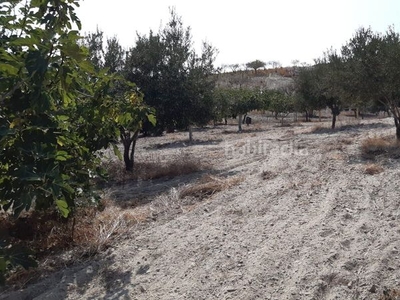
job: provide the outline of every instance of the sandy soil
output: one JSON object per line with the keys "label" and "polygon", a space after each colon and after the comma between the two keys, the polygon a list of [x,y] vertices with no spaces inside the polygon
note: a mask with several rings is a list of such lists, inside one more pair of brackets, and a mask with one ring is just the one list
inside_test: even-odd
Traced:
{"label": "sandy soil", "polygon": [[384,172],[373,175],[366,174],[365,169],[370,162],[360,156],[360,143],[369,136],[394,135],[393,121],[389,119],[339,122],[340,130],[311,132],[318,122],[281,127],[269,124],[264,125],[254,117],[254,123],[239,134],[234,126],[221,126],[195,132],[196,141],[192,146],[185,143],[186,133],[174,133],[161,138],[140,139],[138,146],[138,160],[148,155],[164,157],[187,155],[199,158],[213,165],[212,174],[226,179],[242,176],[238,184],[204,199],[178,202],[176,196],[183,187],[195,184],[205,173],[187,175],[170,180],[158,180],[150,182],[130,183],[108,192],[110,196],[122,201],[139,193],[151,195],[155,199],[164,198],[164,205],[173,207],[155,215],[152,221],[134,228],[126,239],[115,245],[96,259],[68,268],[44,278],[20,291],[0,295],[1,299],[378,299],[384,290],[398,287],[400,283],[400,188],[400,168],[398,159],[379,158],[374,163],[383,167]]}

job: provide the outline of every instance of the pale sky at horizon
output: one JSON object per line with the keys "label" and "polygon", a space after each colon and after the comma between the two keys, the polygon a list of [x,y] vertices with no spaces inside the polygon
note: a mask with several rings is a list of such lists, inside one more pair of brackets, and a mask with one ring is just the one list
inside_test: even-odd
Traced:
{"label": "pale sky at horizon", "polygon": [[108,1],[104,0],[83,0],[76,12],[82,23],[82,33],[94,32],[97,25],[108,37],[117,36],[124,49],[135,45],[136,33],[148,34],[151,28],[155,33],[169,21],[169,7],[175,7],[177,14],[181,17],[185,27],[190,26],[195,49],[200,52],[201,42],[206,40],[219,50],[216,62],[217,67],[223,64],[242,64],[258,59],[266,62],[274,60],[281,62],[285,66],[291,65],[291,61],[296,59],[302,62],[312,63],[313,59],[321,57],[326,50],[332,47],[338,49],[351,38],[358,28],[371,26],[374,31],[384,32],[391,25],[395,26],[396,31],[400,31],[400,0],[338,0],[334,1],[314,0],[287,0],[263,1],[249,0],[245,2],[237,2],[221,0],[186,1],[182,0],[149,0],[141,1],[119,0]]}

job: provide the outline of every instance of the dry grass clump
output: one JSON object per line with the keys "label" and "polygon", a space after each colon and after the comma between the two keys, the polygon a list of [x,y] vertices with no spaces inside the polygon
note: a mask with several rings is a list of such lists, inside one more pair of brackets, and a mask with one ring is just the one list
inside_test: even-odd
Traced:
{"label": "dry grass clump", "polygon": [[122,183],[128,180],[149,180],[163,178],[173,178],[178,176],[185,175],[205,170],[210,168],[210,166],[198,158],[194,157],[186,153],[176,156],[164,161],[157,157],[149,157],[138,159],[135,163],[133,172],[129,172],[125,171],[125,167],[123,162],[118,160],[109,161],[103,163],[103,167],[106,169],[109,176],[109,180],[115,183]]}
{"label": "dry grass clump", "polygon": [[189,197],[193,197],[199,199],[203,199],[211,196],[216,193],[227,189],[233,186],[238,184],[244,180],[240,177],[222,178],[210,175],[206,175],[200,179],[197,183],[188,186],[184,188],[180,191],[179,196],[181,198]]}
{"label": "dry grass clump", "polygon": [[363,154],[372,154],[377,155],[385,153],[390,146],[390,142],[387,140],[383,138],[374,136],[376,137],[369,138],[363,141],[361,146],[361,150]]}
{"label": "dry grass clump", "polygon": [[364,158],[371,159],[381,155],[386,156],[393,158],[400,158],[400,150],[399,143],[395,140],[389,137],[378,137],[374,137],[368,138],[362,142],[361,147],[361,153]]}
{"label": "dry grass clump", "polygon": [[323,148],[324,153],[327,153],[333,151],[345,151],[347,146],[352,144],[354,140],[349,138],[344,138],[336,140],[326,143]]}
{"label": "dry grass clump", "polygon": [[336,141],[331,143],[326,144],[323,148],[323,152],[326,153],[334,151],[342,151],[344,150],[344,146]]}
{"label": "dry grass clump", "polygon": [[354,140],[355,139],[346,138],[344,138],[340,140],[339,141],[340,144],[349,145],[353,144]]}
{"label": "dry grass clump", "polygon": [[379,166],[381,165],[373,164],[368,164],[365,169],[365,173],[369,175],[373,175],[381,173],[384,171],[383,167]]}
{"label": "dry grass clump", "polygon": [[394,289],[390,290],[386,290],[382,293],[384,294],[380,296],[379,300],[400,300],[400,290]]}
{"label": "dry grass clump", "polygon": [[111,245],[116,240],[123,238],[123,236],[130,232],[135,225],[146,220],[148,216],[142,212],[138,212],[132,209],[124,209],[118,206],[112,200],[103,200],[101,204],[101,210],[91,209],[87,214],[82,217],[76,217],[76,222],[72,240],[75,245],[80,252],[86,255],[93,255],[103,250]]}
{"label": "dry grass clump", "polygon": [[63,218],[54,210],[44,212],[30,211],[16,220],[3,215],[0,220],[1,232],[3,238],[15,245],[20,245],[33,251],[39,263],[39,268],[29,270],[17,269],[10,273],[7,280],[8,284],[25,284],[44,272],[56,270],[72,263],[92,256],[106,249],[129,232],[138,223],[147,219],[148,215],[132,210],[124,210],[117,206],[111,201],[101,201],[100,209],[94,206],[78,208],[70,219]]}
{"label": "dry grass clump", "polygon": [[124,182],[132,177],[132,173],[130,173],[126,172],[125,167],[123,161],[112,159],[114,160],[109,160],[101,162],[101,167],[105,169],[106,170],[108,175],[108,179],[114,182],[119,183]]}
{"label": "dry grass clump", "polygon": [[265,180],[269,180],[274,178],[278,175],[277,174],[271,171],[265,170],[261,173],[261,176],[264,181]]}
{"label": "dry grass clump", "polygon": [[332,131],[332,129],[325,126],[321,124],[319,124],[314,126],[313,126],[310,131],[312,133],[331,133]]}
{"label": "dry grass clump", "polygon": [[134,176],[142,180],[146,180],[162,178],[164,177],[169,178],[185,175],[201,171],[209,167],[202,163],[198,160],[185,157],[177,158],[171,161],[163,163],[145,162],[138,162],[134,171]]}

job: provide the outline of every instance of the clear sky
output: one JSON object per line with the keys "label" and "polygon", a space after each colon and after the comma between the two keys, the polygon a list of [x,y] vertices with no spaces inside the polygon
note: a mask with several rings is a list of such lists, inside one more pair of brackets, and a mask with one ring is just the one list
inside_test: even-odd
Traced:
{"label": "clear sky", "polygon": [[147,34],[151,29],[156,32],[169,21],[169,7],[175,7],[177,14],[181,16],[185,27],[190,26],[195,49],[200,51],[201,41],[207,41],[219,50],[216,65],[237,63],[242,64],[258,59],[266,62],[274,60],[281,62],[283,66],[291,65],[291,61],[296,59],[302,62],[312,63],[314,58],[320,57],[329,48],[339,49],[355,32],[358,28],[371,26],[374,31],[385,32],[389,25],[394,25],[396,30],[400,32],[400,0],[338,0],[334,1],[322,0],[251,0],[244,1],[206,0],[199,1],[179,0],[144,0],[140,1],[126,0],[82,0],[77,13],[82,22],[82,33],[95,31],[97,25],[108,37],[117,36],[123,47],[127,48],[135,45],[136,33]]}

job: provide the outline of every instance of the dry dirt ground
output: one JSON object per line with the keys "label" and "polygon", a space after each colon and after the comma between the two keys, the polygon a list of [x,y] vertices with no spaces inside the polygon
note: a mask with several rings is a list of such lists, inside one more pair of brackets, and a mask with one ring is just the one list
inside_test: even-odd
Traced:
{"label": "dry dirt ground", "polygon": [[[193,158],[212,167],[208,170],[168,180],[164,179],[138,182],[126,182],[107,191],[107,196],[122,203],[140,195],[145,201],[137,208],[151,213],[151,219],[130,229],[127,237],[94,259],[70,267],[41,279],[22,290],[0,294],[0,299],[277,299],[379,299],[385,290],[396,289],[400,284],[400,165],[398,159],[384,156],[369,160],[361,157],[360,144],[368,137],[394,135],[393,119],[378,119],[338,121],[338,130],[316,129],[321,123],[316,122],[280,127],[254,117],[254,124],[244,127],[244,132],[238,134],[234,125],[199,130],[194,133],[195,142],[191,145],[186,143],[187,133],[176,133],[157,138],[140,139],[138,143],[138,161],[154,156],[161,160],[174,156],[182,159]],[[179,197],[182,190],[198,185],[205,176],[229,183],[226,188],[202,197]],[[369,175],[368,168],[377,169],[377,174]]]}

